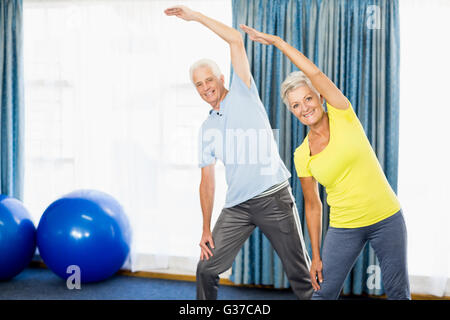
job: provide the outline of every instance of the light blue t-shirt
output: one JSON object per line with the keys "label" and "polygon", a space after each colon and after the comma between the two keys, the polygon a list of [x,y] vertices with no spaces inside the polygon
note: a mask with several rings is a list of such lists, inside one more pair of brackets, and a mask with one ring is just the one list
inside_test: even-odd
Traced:
{"label": "light blue t-shirt", "polygon": [[277,184],[284,182],[291,176],[280,157],[270,123],[264,107],[261,101],[253,78],[251,78],[251,88],[248,87],[234,71],[229,92],[221,103],[219,112],[211,108],[208,117],[201,126],[199,134],[199,168],[210,165],[218,159],[224,163],[228,188],[224,208],[232,207],[248,200]]}

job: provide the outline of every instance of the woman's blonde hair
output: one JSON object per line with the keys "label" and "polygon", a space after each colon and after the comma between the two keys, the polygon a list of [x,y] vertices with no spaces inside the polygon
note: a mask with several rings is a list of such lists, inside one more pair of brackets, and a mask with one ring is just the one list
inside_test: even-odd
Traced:
{"label": "woman's blonde hair", "polygon": [[320,95],[316,88],[312,84],[309,78],[301,71],[294,71],[288,75],[281,85],[281,96],[283,101],[289,110],[290,107],[287,96],[291,91],[299,87],[306,86],[308,87],[320,97]]}

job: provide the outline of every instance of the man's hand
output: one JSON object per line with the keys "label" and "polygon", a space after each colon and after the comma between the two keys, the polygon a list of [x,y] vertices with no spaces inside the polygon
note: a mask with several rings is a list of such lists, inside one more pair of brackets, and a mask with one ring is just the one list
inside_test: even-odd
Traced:
{"label": "man's hand", "polygon": [[203,231],[202,237],[200,243],[201,251],[200,260],[204,259],[209,260],[209,258],[213,256],[212,252],[210,249],[207,244],[209,243],[209,246],[213,249],[214,249],[214,245],[211,232],[207,230]]}
{"label": "man's hand", "polygon": [[185,6],[179,5],[180,6],[175,6],[167,9],[164,11],[166,15],[171,16],[175,16],[184,20],[189,21],[195,20],[197,16],[197,12],[196,12]]}
{"label": "man's hand", "polygon": [[311,263],[310,273],[311,281],[314,290],[316,291],[320,289],[320,287],[319,283],[322,283],[323,281],[322,269],[323,269],[322,265],[322,261],[319,259],[313,259]]}

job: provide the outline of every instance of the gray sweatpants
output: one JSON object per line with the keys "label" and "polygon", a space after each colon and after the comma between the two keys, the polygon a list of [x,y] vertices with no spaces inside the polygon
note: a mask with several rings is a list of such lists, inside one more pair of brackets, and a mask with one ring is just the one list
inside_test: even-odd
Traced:
{"label": "gray sweatpants", "polygon": [[375,224],[366,227],[356,228],[337,228],[329,227],[325,239],[322,250],[322,255],[323,271],[322,269],[323,280],[318,291],[314,292],[312,299],[317,300],[332,300],[337,299],[347,276],[366,243],[370,242],[378,258],[380,264],[382,281],[388,298],[397,300],[410,299],[410,291],[407,264],[407,236],[406,227],[401,210],[399,212]]}
{"label": "gray sweatpants", "polygon": [[211,250],[214,255],[208,259],[200,260],[197,267],[197,299],[217,299],[219,275],[229,269],[243,244],[249,237],[257,225],[271,243],[281,260],[290,284],[294,292],[299,299],[310,299],[313,291],[309,274],[310,260],[305,247],[297,210],[289,187],[285,187],[273,194],[259,198],[250,199],[240,204],[230,208],[224,208],[215,224],[212,234],[215,248]]}

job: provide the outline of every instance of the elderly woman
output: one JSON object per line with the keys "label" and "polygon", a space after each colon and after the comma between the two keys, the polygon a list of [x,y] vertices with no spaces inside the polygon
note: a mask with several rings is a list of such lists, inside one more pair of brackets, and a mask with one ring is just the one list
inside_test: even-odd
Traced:
{"label": "elderly woman", "polygon": [[[267,45],[274,45],[284,53],[301,71],[291,73],[282,84],[281,91],[282,99],[291,112],[305,125],[309,127],[309,132],[294,154],[294,161],[301,184],[304,197],[305,213],[312,246],[312,262],[310,272],[311,280],[315,291],[311,299],[337,299],[347,276],[366,243],[370,242],[379,260],[384,288],[389,299],[410,299],[410,294],[407,267],[407,249],[406,228],[399,201],[389,184],[350,102],[328,77],[312,62],[300,52],[277,36],[263,33],[242,24],[240,27],[248,34],[251,40]],[[328,203],[330,207],[330,223],[320,255],[320,240],[322,220],[322,205],[318,192],[318,182],[326,188]],[[322,107],[325,99],[327,111]]]}

